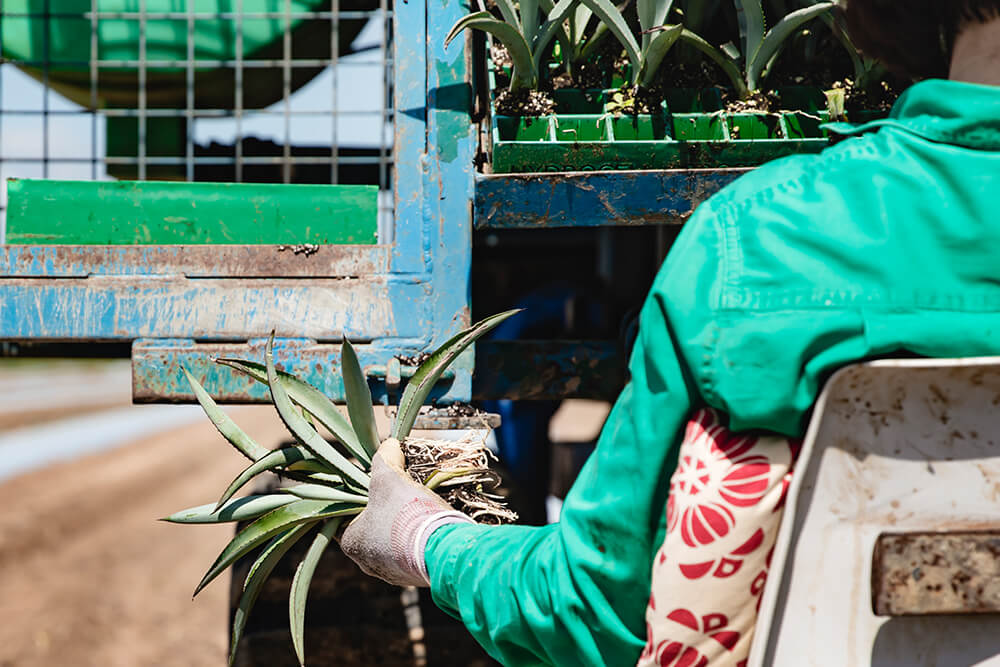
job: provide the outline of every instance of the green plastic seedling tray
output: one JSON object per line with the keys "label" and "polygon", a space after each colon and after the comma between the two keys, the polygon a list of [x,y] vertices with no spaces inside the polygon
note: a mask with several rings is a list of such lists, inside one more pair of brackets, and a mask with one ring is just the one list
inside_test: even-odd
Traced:
{"label": "green plastic seedling tray", "polygon": [[496,174],[521,172],[738,167],[754,166],[776,158],[798,153],[817,152],[829,144],[826,132],[819,127],[826,119],[825,114],[812,115],[802,112],[775,114],[671,113],[665,111],[660,114],[621,115],[601,114],[555,114],[540,118],[493,116],[493,169]]}
{"label": "green plastic seedling tray", "polygon": [[[666,91],[661,108],[650,114],[613,114],[606,112],[618,89],[561,89],[553,91],[555,114],[538,118],[498,115],[492,106],[492,168],[495,173],[651,169],[753,167],[783,156],[818,152],[829,145],[830,137],[821,125],[829,120],[824,92],[816,87],[792,86],[776,89],[778,113],[725,113],[722,89],[714,87],[702,89],[680,88]],[[491,64],[487,73],[493,102],[497,94],[496,70]],[[879,114],[866,114],[850,119],[860,123]]]}

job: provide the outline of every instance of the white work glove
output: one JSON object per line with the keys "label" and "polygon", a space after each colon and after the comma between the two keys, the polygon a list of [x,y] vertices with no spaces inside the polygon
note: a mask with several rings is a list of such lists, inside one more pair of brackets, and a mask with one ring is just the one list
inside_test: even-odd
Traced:
{"label": "white work glove", "polygon": [[383,442],[373,458],[368,506],[349,524],[340,539],[341,548],[364,572],[394,585],[428,587],[430,583],[424,557],[425,546],[431,533],[441,526],[453,523],[474,523],[469,517],[453,509],[440,497],[412,479],[403,469],[404,459],[398,439],[390,438]]}

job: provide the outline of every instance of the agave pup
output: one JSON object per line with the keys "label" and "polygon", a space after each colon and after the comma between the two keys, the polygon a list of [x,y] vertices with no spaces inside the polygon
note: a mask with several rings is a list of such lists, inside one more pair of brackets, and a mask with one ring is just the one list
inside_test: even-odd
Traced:
{"label": "agave pup", "polygon": [[[255,442],[214,401],[197,380],[185,369],[185,375],[204,411],[223,436],[252,463],[225,489],[217,502],[182,510],[164,519],[169,522],[195,524],[248,521],[216,559],[195,590],[196,594],[239,558],[259,547],[264,547],[248,572],[233,620],[230,653],[231,665],[249,614],[268,576],[282,557],[297,541],[312,533],[312,544],[294,574],[289,600],[289,618],[294,648],[300,663],[304,665],[304,616],[308,589],[317,564],[345,520],[361,512],[367,502],[371,460],[379,444],[370,391],[352,344],[344,339],[341,359],[348,419],[319,390],[291,374],[278,371],[273,360],[273,333],[267,345],[264,364],[234,359],[216,360],[267,385],[279,416],[298,444],[271,450]],[[475,441],[444,442],[409,437],[421,406],[444,371],[468,346],[517,311],[507,311],[486,319],[452,337],[419,366],[403,392],[390,436],[402,442],[409,470],[414,479],[437,491],[454,506],[479,521],[498,522],[516,518],[488,491],[498,483],[497,475],[488,469],[487,449]],[[263,472],[272,472],[297,483],[272,493],[233,497],[246,483]],[[336,438],[328,442],[313,425],[317,421]]]}

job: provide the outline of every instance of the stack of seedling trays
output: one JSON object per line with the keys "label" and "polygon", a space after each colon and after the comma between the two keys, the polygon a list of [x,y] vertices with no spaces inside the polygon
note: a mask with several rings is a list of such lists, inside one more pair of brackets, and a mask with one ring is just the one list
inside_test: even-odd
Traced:
{"label": "stack of seedling trays", "polygon": [[556,112],[539,117],[502,115],[496,112],[497,68],[490,62],[488,73],[491,105],[492,172],[499,173],[570,171],[754,167],[773,159],[794,154],[818,152],[830,144],[830,136],[822,125],[830,120],[823,91],[817,88],[791,87],[775,90],[777,112],[726,112],[722,88],[668,90],[655,113],[616,113],[606,110],[620,89],[558,89],[552,92]]}

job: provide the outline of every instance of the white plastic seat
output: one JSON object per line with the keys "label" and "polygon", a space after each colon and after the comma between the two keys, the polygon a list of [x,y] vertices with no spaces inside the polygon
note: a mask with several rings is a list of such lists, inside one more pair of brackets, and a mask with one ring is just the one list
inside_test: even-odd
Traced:
{"label": "white plastic seat", "polygon": [[[1000,614],[909,616],[875,616],[872,599],[872,557],[880,533],[991,530],[1000,531],[1000,357],[950,360],[884,360],[844,368],[831,378],[817,402],[793,478],[756,627],[749,665],[753,667],[965,667],[975,665],[1000,665]],[[910,585],[918,585],[921,573],[915,569]]]}

